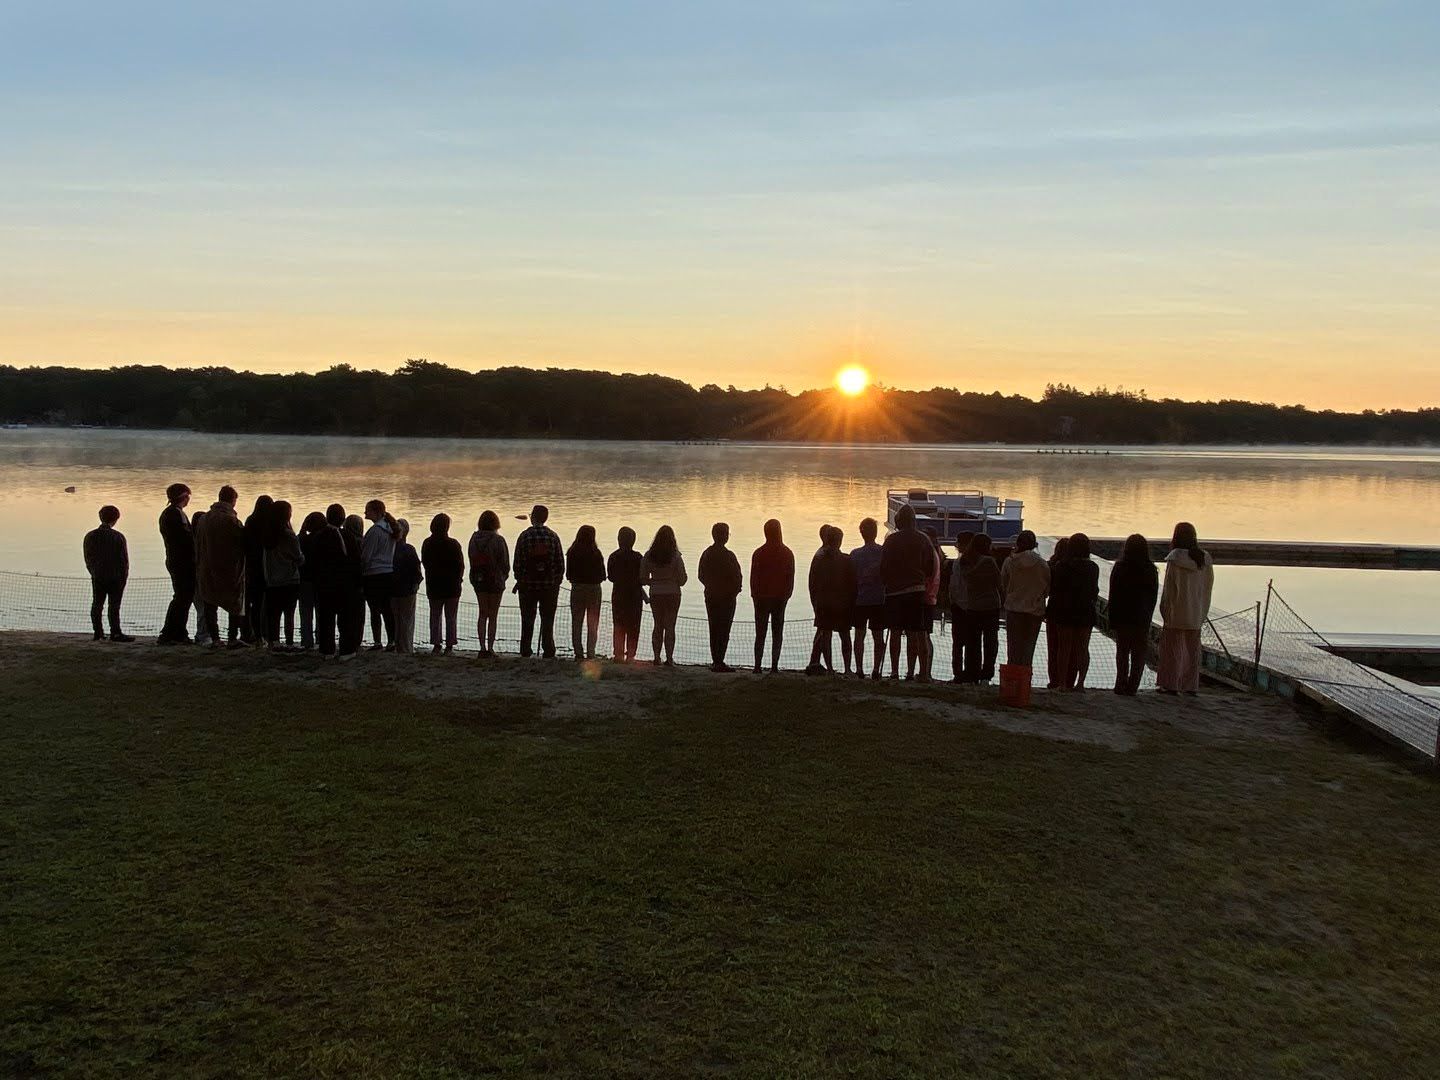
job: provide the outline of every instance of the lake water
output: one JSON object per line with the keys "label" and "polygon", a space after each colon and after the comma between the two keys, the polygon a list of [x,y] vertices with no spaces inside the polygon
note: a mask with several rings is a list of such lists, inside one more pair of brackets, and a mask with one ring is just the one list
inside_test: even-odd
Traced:
{"label": "lake water", "polygon": [[[886,487],[974,488],[1026,502],[1026,524],[1042,535],[1082,531],[1106,536],[1139,532],[1163,541],[1177,519],[1192,519],[1205,537],[1440,544],[1440,451],[1294,448],[1116,448],[1109,456],[1055,456],[1013,446],[839,447],[748,444],[693,446],[651,443],[303,437],[33,429],[0,431],[0,490],[6,526],[0,533],[0,556],[6,569],[84,576],[79,543],[104,502],[119,506],[136,576],[164,576],[157,521],[167,483],[183,480],[195,491],[191,510],[207,506],[223,482],[238,487],[244,512],[262,492],[293,502],[297,519],[336,500],[358,513],[368,498],[379,497],[423,535],[434,512],[448,512],[463,540],[481,510],[496,509],[511,540],[523,526],[516,518],[538,500],[551,506],[551,522],[567,544],[580,523],[595,524],[607,551],[620,525],[634,526],[644,544],[662,522],[674,526],[692,572],[714,520],[728,521],[745,566],[767,516],[779,517],[803,569],[816,546],[819,525],[832,522],[845,529],[847,546],[858,541],[857,522],[866,515],[884,521]],[[1221,566],[1217,575],[1216,609],[1236,610],[1263,596],[1267,578],[1321,631],[1434,634],[1440,621],[1440,573]],[[688,613],[703,613],[699,590],[691,587],[684,602]]]}

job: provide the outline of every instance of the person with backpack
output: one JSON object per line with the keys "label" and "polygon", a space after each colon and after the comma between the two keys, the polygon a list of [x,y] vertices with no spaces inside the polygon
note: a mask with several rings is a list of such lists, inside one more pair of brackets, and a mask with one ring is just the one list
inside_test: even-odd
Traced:
{"label": "person with backpack", "polygon": [[527,657],[533,656],[532,640],[538,612],[540,626],[540,646],[544,659],[555,658],[554,623],[560,588],[564,578],[564,550],[558,535],[547,526],[549,511],[543,504],[535,504],[530,515],[531,525],[517,537],[513,562],[515,580],[514,591],[518,596],[521,612],[520,656]]}
{"label": "person with backpack", "polygon": [[477,620],[478,658],[493,658],[497,630],[498,614],[511,568],[509,547],[500,532],[501,524],[498,515],[492,510],[486,510],[478,517],[477,526],[468,543],[469,579],[476,596],[478,612]]}
{"label": "person with backpack", "polygon": [[247,554],[245,533],[236,511],[238,492],[228,484],[220,489],[217,499],[203,515],[197,514],[192,525],[196,545],[197,597],[204,605],[205,627],[213,648],[221,645],[217,612],[224,610],[228,615],[228,640],[231,648],[237,647],[237,640],[248,642],[251,637],[246,615],[247,583]]}
{"label": "person with backpack", "polygon": [[451,655],[458,640],[457,629],[458,607],[465,575],[464,555],[458,541],[449,535],[451,520],[447,514],[439,513],[432,518],[429,535],[422,544],[420,552],[429,609],[430,637],[433,655]]}
{"label": "person with backpack", "polygon": [[297,536],[304,559],[300,567],[299,608],[301,648],[308,651],[316,647],[315,627],[316,613],[316,596],[311,548],[316,535],[327,527],[325,515],[318,511],[311,511],[304,519]]}
{"label": "person with backpack", "polygon": [[354,659],[363,632],[364,602],[361,582],[362,560],[360,539],[345,527],[347,519],[344,507],[337,503],[329,506],[324,516],[325,526],[313,533],[307,547],[307,564],[312,566],[315,591],[317,645],[322,659],[334,656],[341,662]]}
{"label": "person with backpack", "polygon": [[[602,601],[603,584],[606,574],[605,559],[596,541],[596,531],[593,525],[580,525],[572,544],[566,552],[566,579],[570,584],[570,607],[572,648],[576,661],[595,660]],[[582,628],[585,633],[582,648]]]}
{"label": "person with backpack", "polygon": [[243,522],[243,534],[246,566],[245,573],[245,627],[241,635],[247,643],[262,646],[266,644],[267,621],[265,607],[267,589],[264,571],[265,540],[271,526],[274,499],[269,495],[263,494],[257,497],[252,512]]}

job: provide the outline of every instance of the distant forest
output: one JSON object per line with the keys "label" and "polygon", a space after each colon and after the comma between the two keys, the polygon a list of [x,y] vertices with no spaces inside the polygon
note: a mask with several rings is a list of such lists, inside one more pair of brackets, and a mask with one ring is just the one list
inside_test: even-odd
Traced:
{"label": "distant forest", "polygon": [[1149,398],[1142,392],[1050,385],[1041,399],[940,388],[920,392],[873,388],[854,400],[829,389],[792,394],[781,388],[742,390],[710,384],[697,389],[674,378],[577,370],[508,367],[471,373],[423,360],[412,360],[392,374],[339,365],[317,374],[259,374],[214,367],[186,369],[136,365],[105,370],[0,366],[0,423],[194,429],[205,432],[616,439],[904,442],[1424,444],[1440,442],[1440,408],[1349,413],[1230,400],[1201,402]]}

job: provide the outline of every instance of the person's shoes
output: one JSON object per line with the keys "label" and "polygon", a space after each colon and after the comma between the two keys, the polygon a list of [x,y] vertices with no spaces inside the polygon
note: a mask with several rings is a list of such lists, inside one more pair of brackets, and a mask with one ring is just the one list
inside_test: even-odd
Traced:
{"label": "person's shoes", "polygon": [[390,643],[385,646],[384,651],[386,652],[393,653],[397,651],[396,645],[394,643]]}
{"label": "person's shoes", "polygon": [[880,681],[882,677],[882,673],[878,670],[874,670],[870,677],[872,681]]}
{"label": "person's shoes", "polygon": [[735,668],[723,662],[712,664],[710,671],[718,673],[733,673]]}
{"label": "person's shoes", "polygon": [[344,663],[352,661],[356,658],[356,653],[352,652],[338,654],[336,658],[337,662]]}
{"label": "person's shoes", "polygon": [[810,664],[804,669],[804,673],[808,676],[817,676],[826,674],[826,670],[821,664]]}
{"label": "person's shoes", "polygon": [[437,644],[432,645],[431,654],[436,656],[441,655],[442,651],[442,647]]}
{"label": "person's shoes", "polygon": [[368,651],[382,651],[384,647],[381,643],[377,642],[368,646]]}
{"label": "person's shoes", "polygon": [[772,663],[769,669],[770,674],[779,674],[779,669],[778,664]]}
{"label": "person's shoes", "polygon": [[762,666],[758,663],[753,666],[753,674],[759,676],[762,672]]}
{"label": "person's shoes", "polygon": [[240,640],[229,642],[227,648],[234,650],[242,650],[250,647],[250,643]]}
{"label": "person's shoes", "polygon": [[556,660],[556,653],[552,651],[543,653],[543,659],[548,660]]}
{"label": "person's shoes", "polygon": [[100,632],[93,632],[93,641],[99,642],[105,640],[105,635]]}

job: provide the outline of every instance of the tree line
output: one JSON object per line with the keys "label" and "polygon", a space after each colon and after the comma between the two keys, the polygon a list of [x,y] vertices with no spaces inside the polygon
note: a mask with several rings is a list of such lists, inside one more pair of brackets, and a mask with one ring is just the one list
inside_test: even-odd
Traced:
{"label": "tree line", "polygon": [[1086,443],[1278,443],[1407,445],[1440,442],[1440,408],[1346,412],[1233,400],[1195,401],[1150,398],[1142,392],[1050,385],[1041,399],[939,387],[921,392],[874,387],[855,400],[828,389],[791,393],[782,388],[747,390],[710,384],[697,388],[675,378],[582,370],[506,367],[472,373],[424,360],[409,360],[393,374],[338,365],[319,373],[262,374],[219,367],[172,369],[154,365],[96,369],[0,366],[0,422],[194,430],[209,432],[417,436],[780,441]]}

